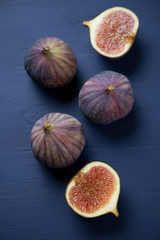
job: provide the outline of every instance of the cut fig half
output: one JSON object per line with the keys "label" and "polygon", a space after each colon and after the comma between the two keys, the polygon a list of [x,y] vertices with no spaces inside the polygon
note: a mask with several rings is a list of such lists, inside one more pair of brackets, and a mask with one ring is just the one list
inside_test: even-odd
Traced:
{"label": "cut fig half", "polygon": [[128,52],[132,45],[136,37],[139,27],[139,20],[135,13],[130,10],[126,8],[120,7],[114,7],[109,9],[108,9],[103,12],[93,19],[89,21],[85,21],[84,20],[83,25],[88,26],[90,30],[90,40],[93,47],[97,52],[106,57],[113,58],[118,58],[122,56]]}
{"label": "cut fig half", "polygon": [[82,216],[87,218],[91,218],[106,214],[110,212],[114,214],[117,218],[119,215],[118,211],[117,206],[120,190],[120,179],[116,171],[112,167],[105,163],[96,161],[88,164],[83,167],[71,180],[67,186],[66,193],[65,197],[68,204],[76,213]]}

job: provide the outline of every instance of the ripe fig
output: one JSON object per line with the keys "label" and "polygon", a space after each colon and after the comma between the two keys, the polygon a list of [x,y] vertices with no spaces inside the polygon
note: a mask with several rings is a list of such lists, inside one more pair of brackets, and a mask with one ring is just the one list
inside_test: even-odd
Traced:
{"label": "ripe fig", "polygon": [[133,106],[134,102],[134,98],[133,89],[127,77],[119,73],[111,71],[104,71],[92,77],[83,85],[79,94],[79,107],[82,112],[88,119],[97,124],[108,124],[126,116],[131,110]]}
{"label": "ripe fig", "polygon": [[77,63],[76,57],[74,53],[70,47],[66,43],[60,39],[55,37],[48,37],[37,40],[31,47],[28,51],[25,57],[24,63],[25,69],[30,77],[35,81],[41,85],[42,87],[46,87],[50,88],[59,87],[65,85],[71,81],[75,75],[76,71]]}
{"label": "ripe fig", "polygon": [[67,186],[66,191],[65,197],[68,204],[76,213],[84,217],[89,218],[97,217],[111,212],[118,218],[119,214],[117,210],[117,205],[120,192],[120,179],[116,171],[112,167],[107,164],[103,162],[91,162],[82,168],[71,180]]}
{"label": "ripe fig", "polygon": [[57,113],[49,113],[43,117],[38,120],[34,125],[31,132],[31,144],[32,150],[36,159],[41,163],[51,168],[60,168],[68,166],[72,164],[77,160],[81,153],[84,147],[85,143],[84,129],[80,122],[75,118],[67,114]]}
{"label": "ripe fig", "polygon": [[83,23],[84,25],[89,27],[90,31],[90,37],[91,43],[94,49],[99,53],[104,56],[111,58],[117,58],[122,56],[129,51],[136,37],[139,27],[139,21],[137,16],[130,10],[126,8],[120,7],[115,7],[108,9],[103,12],[93,19],[89,21],[84,21]]}

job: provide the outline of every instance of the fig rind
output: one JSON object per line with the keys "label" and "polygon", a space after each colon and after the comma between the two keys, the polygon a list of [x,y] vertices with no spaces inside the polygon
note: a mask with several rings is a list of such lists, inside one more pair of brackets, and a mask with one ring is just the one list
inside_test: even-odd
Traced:
{"label": "fig rind", "polygon": [[[120,191],[120,180],[119,176],[115,170],[110,166],[104,162],[96,161],[88,164],[83,167],[70,181],[67,186],[65,196],[66,200],[68,204],[73,210],[73,211],[82,216],[88,218],[92,218],[100,216],[109,213],[113,213],[117,218],[119,215],[119,211],[118,213],[117,207]],[[109,193],[105,192],[107,188],[110,188],[113,183],[114,186],[113,190],[109,195],[109,200],[102,206],[101,207],[101,202],[107,194]],[[99,171],[99,175],[97,179],[97,176],[93,174],[89,180],[85,177],[88,174],[90,174],[90,171],[95,167],[100,168]],[[103,168],[110,172],[114,181],[110,182],[110,176],[108,176],[108,178],[103,179],[103,172],[101,175],[101,168]],[[86,206],[92,209],[91,199],[93,202],[93,206],[97,206],[96,205],[99,200],[99,208],[89,212],[86,211]],[[75,187],[77,188],[78,187],[78,192],[76,189],[72,195],[72,191]],[[77,201],[79,203],[80,201],[81,208],[77,205]],[[105,181],[106,186],[102,187],[104,183]],[[79,190],[82,186],[81,193]]]}
{"label": "fig rind", "polygon": [[74,163],[79,157],[84,147],[85,143],[85,139],[84,130],[82,124],[75,118],[70,115],[66,114],[58,113],[49,113],[43,117],[38,120],[34,125],[31,132],[31,144],[32,150],[36,159],[41,163],[51,168],[59,168],[66,167]]}
{"label": "fig rind", "polygon": [[96,124],[108,124],[118,120],[128,115],[132,108],[134,104],[134,94],[133,89],[127,77],[119,73],[111,71],[104,71],[92,77],[87,81],[85,83],[82,87],[79,94],[79,106],[82,113],[91,121]]}
{"label": "fig rind", "polygon": [[[104,11],[96,17],[93,19],[89,21],[83,21],[83,25],[88,26],[89,28],[90,34],[90,38],[91,44],[96,51],[100,54],[106,57],[111,58],[118,58],[124,56],[130,49],[135,40],[136,37],[139,29],[139,20],[135,13],[128,9],[123,7],[114,7]],[[111,15],[113,13],[117,11],[121,11],[127,14],[133,19],[134,23],[132,30],[127,34],[119,34],[119,30],[117,27],[117,33],[116,31],[116,27],[115,29],[113,25],[112,28],[112,32],[114,29],[115,33],[114,32],[115,36],[119,35],[115,42],[115,45],[117,40],[117,43],[120,35],[120,39],[124,42],[124,45],[120,52],[115,53],[107,52],[106,51],[101,49],[97,44],[96,39],[98,34],[100,33],[104,38],[103,40],[102,38],[102,45],[107,41],[109,46],[109,44],[111,44],[108,39],[110,39],[107,37],[106,41],[105,39],[108,33],[107,34],[103,31],[106,31],[103,29],[105,25],[105,20],[104,22],[104,26],[100,26],[103,22],[104,18]],[[114,38],[114,36],[112,40],[116,39]],[[112,20],[111,23],[113,23]],[[114,42],[113,40],[112,43]]]}
{"label": "fig rind", "polygon": [[28,74],[32,79],[43,87],[50,88],[60,87],[65,85],[69,83],[74,77],[76,73],[77,64],[77,60],[75,55],[72,49],[62,40],[58,38],[54,37],[45,37],[47,38],[42,38],[35,42],[28,51],[25,57],[24,61],[24,65],[25,69]]}

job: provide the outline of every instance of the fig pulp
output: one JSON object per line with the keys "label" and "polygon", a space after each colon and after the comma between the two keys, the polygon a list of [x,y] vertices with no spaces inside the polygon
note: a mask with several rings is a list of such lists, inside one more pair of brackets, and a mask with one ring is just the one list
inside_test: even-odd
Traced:
{"label": "fig pulp", "polygon": [[71,81],[75,75],[76,71],[77,63],[76,57],[73,51],[72,50],[65,42],[58,38],[54,37],[47,37],[41,39],[34,43],[34,44],[28,51],[25,57],[24,63],[25,69],[30,77],[35,81],[41,85],[42,87],[46,87],[51,88],[64,86],[65,85]]}
{"label": "fig pulp", "polygon": [[116,216],[120,215],[117,210],[117,204],[119,196],[120,190],[120,180],[118,175],[114,169],[107,164],[103,162],[91,162],[81,169],[71,180],[67,186],[66,191],[66,200],[69,206],[78,214],[84,217],[90,218],[95,217],[111,212]]}
{"label": "fig pulp", "polygon": [[117,58],[122,56],[129,51],[136,37],[139,27],[139,21],[137,16],[131,10],[121,7],[116,7],[108,9],[107,10],[103,12],[95,18],[89,21],[84,21],[83,23],[84,25],[89,27],[90,31],[90,37],[91,43],[94,49],[99,53],[104,56],[111,58]]}
{"label": "fig pulp", "polygon": [[80,122],[75,118],[67,114],[57,113],[51,113],[46,115],[37,121],[34,125],[31,132],[31,144],[32,150],[36,159],[41,163],[51,168],[59,168],[68,166],[72,164],[77,160],[81,153],[84,147],[85,143],[84,129]]}
{"label": "fig pulp", "polygon": [[133,106],[134,102],[134,98],[133,89],[127,77],[119,73],[111,71],[104,71],[92,77],[83,85],[81,90],[79,94],[79,107],[82,112],[88,119],[97,124],[108,124],[113,122],[126,116],[131,110]]}

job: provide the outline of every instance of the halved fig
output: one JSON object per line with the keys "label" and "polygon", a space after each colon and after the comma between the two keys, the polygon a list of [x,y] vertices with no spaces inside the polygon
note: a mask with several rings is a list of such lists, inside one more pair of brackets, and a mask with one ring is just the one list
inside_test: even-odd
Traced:
{"label": "halved fig", "polygon": [[88,164],[81,169],[71,180],[67,186],[66,191],[65,197],[68,204],[76,213],[82,216],[87,218],[91,218],[106,214],[110,212],[116,216],[120,216],[117,210],[117,205],[119,197],[120,191],[120,179],[116,171],[112,167],[105,163],[96,161]]}
{"label": "halved fig", "polygon": [[85,140],[84,131],[82,124],[75,118],[70,115],[66,114],[58,113],[49,113],[43,117],[38,120],[34,125],[31,132],[31,144],[32,150],[36,159],[41,163],[51,168],[59,168],[66,167],[72,164],[77,160],[81,153],[83,149],[85,144]]}
{"label": "halved fig", "polygon": [[42,38],[37,41],[31,46],[26,55],[24,61],[24,65],[25,69],[28,74],[32,79],[43,87],[52,88],[59,87],[63,86],[67,84],[72,80],[75,75],[76,71],[77,63],[76,57],[72,49],[62,40],[58,38],[54,37],[45,37],[47,38]]}
{"label": "halved fig", "polygon": [[90,30],[90,37],[91,43],[94,49],[99,53],[104,56],[111,58],[117,58],[122,56],[129,51],[136,37],[139,27],[139,20],[135,13],[134,13],[130,10],[126,8],[120,7],[114,7],[109,9],[108,9],[103,12],[99,15],[93,19],[89,21],[85,21],[84,20],[83,25],[88,26]]}
{"label": "halved fig", "polygon": [[105,71],[91,77],[82,87],[79,94],[79,106],[81,111],[88,119],[97,124],[108,124],[113,122],[126,116],[131,110],[133,106],[134,102],[134,96],[133,89],[127,77],[119,73],[111,71]]}

